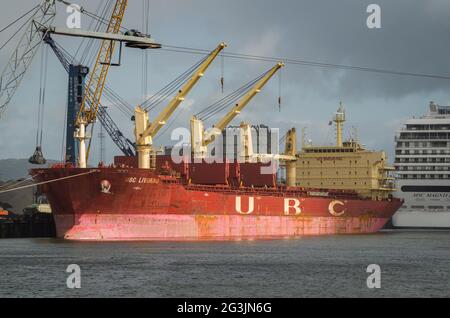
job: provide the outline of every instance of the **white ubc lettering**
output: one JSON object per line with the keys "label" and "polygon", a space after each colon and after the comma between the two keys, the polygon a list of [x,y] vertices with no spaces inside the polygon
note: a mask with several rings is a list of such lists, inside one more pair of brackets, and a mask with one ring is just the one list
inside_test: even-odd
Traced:
{"label": "white ubc lettering", "polygon": [[[290,210],[293,209],[295,210],[295,215],[300,215],[302,211],[301,210],[300,206],[300,202],[298,199],[292,198],[285,198],[284,201],[284,213],[285,215],[289,215],[290,214]],[[293,205],[290,205],[290,202],[293,202]]]}
{"label": "white ubc lettering", "polygon": [[243,212],[241,206],[241,197],[239,196],[236,197],[235,206],[236,212],[240,213],[241,214],[251,214],[254,210],[254,197],[249,197],[248,208],[247,212]]}

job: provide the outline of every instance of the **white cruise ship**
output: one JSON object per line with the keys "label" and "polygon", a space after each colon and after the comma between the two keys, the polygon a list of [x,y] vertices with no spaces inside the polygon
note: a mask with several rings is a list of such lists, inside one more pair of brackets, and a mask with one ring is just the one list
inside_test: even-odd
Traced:
{"label": "white cruise ship", "polygon": [[450,228],[450,106],[440,106],[431,101],[428,115],[408,120],[396,135],[395,161],[396,175],[396,196],[405,200],[404,204],[401,208],[393,217],[392,222],[395,227],[449,228]]}

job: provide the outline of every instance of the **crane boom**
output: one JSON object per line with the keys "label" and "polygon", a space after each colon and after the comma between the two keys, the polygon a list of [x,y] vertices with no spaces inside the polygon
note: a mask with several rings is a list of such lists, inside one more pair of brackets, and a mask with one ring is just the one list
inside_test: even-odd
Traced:
{"label": "crane boom", "polygon": [[138,47],[142,49],[153,48],[161,48],[161,44],[155,42],[155,40],[148,36],[134,36],[118,33],[107,33],[92,31],[87,31],[83,30],[66,28],[56,27],[43,27],[39,29],[41,32],[54,34],[66,36],[88,38],[106,40],[124,42],[126,46],[131,47],[140,46]]}
{"label": "crane boom", "polygon": [[[116,44],[114,41],[107,40],[103,40],[100,47],[88,84],[85,88],[83,99],[77,117],[76,124],[78,127],[75,132],[75,136],[79,141],[79,154],[78,163],[80,168],[86,168],[87,164],[87,158],[89,154],[89,148],[87,153],[85,141],[90,138],[86,134],[86,126],[95,122],[99,108],[102,95],[106,79],[111,63],[112,58]],[[128,2],[128,0],[117,0],[107,27],[106,33],[118,33],[120,29]]]}
{"label": "crane boom", "polygon": [[[80,111],[78,115],[78,121],[88,124],[95,121],[108,72],[111,65],[112,58],[116,44],[115,41],[103,40],[100,46],[96,61],[91,74],[90,78],[86,87],[84,96]],[[129,0],[117,0],[114,7],[106,32],[107,33],[119,33],[124,14]],[[87,106],[89,100],[89,109]]]}
{"label": "crane boom", "polygon": [[152,149],[152,139],[165,124],[176,109],[184,100],[187,95],[203,75],[214,60],[227,45],[223,41],[211,52],[197,68],[192,76],[178,92],[175,96],[158,116],[151,122],[149,123],[148,114],[145,110],[138,106],[135,111],[135,126],[136,148],[138,155],[138,162],[139,168],[147,169],[154,166],[154,164],[150,165],[150,153]]}
{"label": "crane boom", "polygon": [[34,12],[24,34],[18,43],[0,77],[0,115],[5,111],[8,104],[12,98],[34,57],[42,41],[42,34],[38,30],[41,26],[48,27],[54,21],[56,13],[55,2],[54,0],[43,0]]}
{"label": "crane boom", "polygon": [[265,85],[276,72],[286,64],[279,62],[262,76],[256,83],[226,115],[217,122],[212,129],[205,131],[203,121],[195,116],[192,117],[190,125],[191,129],[191,149],[192,153],[195,158],[204,158],[206,154],[208,145],[213,142],[216,136],[221,134],[226,127],[242,110]]}
{"label": "crane boom", "polygon": [[191,90],[203,75],[206,70],[218,55],[227,45],[223,42],[218,45],[214,51],[213,50],[201,65],[200,65],[195,73],[186,83],[179,91],[176,95],[165,108],[155,119],[144,131],[139,141],[142,141],[142,138],[149,136],[154,137],[158,132],[165,124],[168,119],[173,113],[176,109],[184,100],[186,96]]}
{"label": "crane boom", "polygon": [[263,76],[241,100],[223,117],[214,125],[215,130],[205,134],[204,141],[205,146],[211,143],[214,139],[214,131],[222,131],[242,110],[254,97],[265,85],[277,71],[286,64],[279,62]]}

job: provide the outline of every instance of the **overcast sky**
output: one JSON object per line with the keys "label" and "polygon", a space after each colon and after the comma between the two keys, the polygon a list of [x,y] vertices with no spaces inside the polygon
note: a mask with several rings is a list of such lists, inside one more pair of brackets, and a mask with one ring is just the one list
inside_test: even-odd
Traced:
{"label": "overcast sky", "polygon": [[[446,75],[450,74],[450,0],[370,0],[304,0],[150,0],[150,33],[161,44],[212,50],[221,40],[229,43],[226,52],[233,52],[386,69],[398,71]],[[233,123],[247,120],[255,124],[262,123],[285,130],[293,126],[297,128],[307,127],[307,137],[317,144],[333,142],[334,133],[328,124],[341,99],[347,111],[346,138],[351,133],[353,126],[358,128],[360,140],[370,149],[386,150],[392,159],[395,132],[406,118],[426,114],[430,99],[442,105],[449,103],[449,80],[423,78],[302,66],[289,64],[283,69],[281,77],[282,107],[278,111],[279,78],[275,77]],[[40,63],[39,52],[34,60],[21,85],[0,121],[0,158],[27,158],[34,151],[37,120]],[[67,90],[67,76],[53,53],[49,51],[49,61],[43,149],[47,158],[60,159],[61,155]],[[108,84],[133,106],[142,101],[142,53],[138,50],[125,49],[121,67],[111,68]],[[189,126],[189,117],[223,96],[220,87],[221,68],[219,59],[211,67],[175,115],[171,127]],[[152,94],[176,77],[202,57],[198,55],[152,50],[149,54],[148,94]],[[224,62],[225,94],[237,88],[272,67],[274,63],[226,58]],[[17,0],[11,2],[0,11],[1,28],[39,1]],[[123,26],[142,30],[142,0],[130,0]],[[371,2],[381,6],[381,29],[370,29],[366,27],[367,7]],[[126,135],[132,138],[133,124],[127,117],[112,106],[109,112]],[[82,41],[54,36],[57,41],[73,54]],[[0,69],[4,67],[15,45],[9,45],[0,51]],[[103,0],[77,1],[89,11],[95,12]],[[58,3],[58,15],[54,25],[64,26],[67,15],[63,6]],[[94,148],[91,164],[99,160],[99,144],[96,131],[94,135]],[[108,138],[105,150],[109,159],[119,152]],[[157,139],[158,144],[171,144],[167,133]],[[91,20],[83,15],[81,28],[88,28]],[[3,32],[0,36],[1,45],[7,40],[11,33]]]}

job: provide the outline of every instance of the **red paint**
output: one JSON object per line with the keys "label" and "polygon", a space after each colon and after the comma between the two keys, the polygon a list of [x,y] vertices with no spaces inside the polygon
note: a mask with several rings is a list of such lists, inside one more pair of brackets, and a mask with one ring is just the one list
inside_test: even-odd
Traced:
{"label": "red paint", "polygon": [[[243,185],[245,186],[252,187],[250,186],[259,187],[265,186],[272,187],[276,187],[276,171],[275,167],[265,163],[241,163],[240,168],[241,176]],[[265,169],[266,171],[261,170]]]}
{"label": "red paint", "polygon": [[197,184],[212,185],[224,185],[228,184],[230,176],[229,162],[227,161],[223,163],[216,163],[214,162],[210,163],[206,162],[192,163],[189,166],[189,178],[191,179],[191,183]]}
{"label": "red paint", "polygon": [[137,157],[129,156],[115,156],[114,159],[114,165],[118,166],[119,167],[125,166],[128,167],[138,167],[138,159]]}
{"label": "red paint", "polygon": [[[306,235],[318,235],[342,233],[370,233],[378,231],[389,219],[403,203],[397,199],[377,201],[359,198],[356,193],[345,191],[328,191],[328,196],[319,197],[308,195],[308,190],[301,188],[276,188],[272,189],[207,185],[188,185],[178,177],[157,175],[148,170],[129,168],[98,168],[98,172],[43,185],[42,189],[47,195],[53,211],[59,237],[77,240],[188,240],[195,239],[204,240],[250,238],[292,237]],[[32,173],[37,181],[45,181],[81,173],[90,169],[68,168],[32,169]],[[105,180],[109,182],[110,188],[105,193],[105,184]],[[335,207],[330,212],[330,205]]]}

